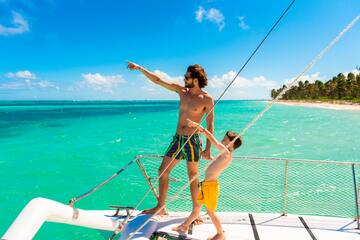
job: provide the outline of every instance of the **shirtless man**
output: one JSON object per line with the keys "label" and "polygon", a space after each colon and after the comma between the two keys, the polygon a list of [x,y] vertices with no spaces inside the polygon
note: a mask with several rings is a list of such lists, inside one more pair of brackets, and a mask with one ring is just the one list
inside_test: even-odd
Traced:
{"label": "shirtless man", "polygon": [[197,200],[198,204],[193,210],[189,217],[180,225],[172,229],[185,234],[188,232],[189,225],[198,217],[203,203],[207,207],[207,212],[216,228],[218,234],[208,239],[215,240],[221,240],[225,239],[225,237],[219,218],[216,216],[215,211],[219,194],[219,189],[218,178],[221,173],[229,166],[232,160],[232,152],[237,148],[241,146],[242,142],[241,138],[238,134],[234,132],[228,131],[221,142],[221,143],[216,140],[212,133],[203,128],[202,126],[195,122],[188,120],[189,127],[197,128],[210,140],[212,145],[216,147],[220,152],[214,160],[210,164],[206,170],[204,182],[201,182],[201,192]]}
{"label": "shirtless man", "polygon": [[[180,109],[176,133],[166,152],[159,169],[159,196],[157,205],[153,208],[142,212],[148,214],[155,214],[158,210],[160,215],[166,214],[165,207],[165,202],[169,184],[169,175],[171,171],[181,159],[185,158],[187,162],[188,178],[190,179],[198,173],[198,162],[202,156],[205,159],[211,159],[210,149],[211,145],[210,141],[206,141],[206,147],[203,152],[201,148],[201,141],[198,132],[193,135],[189,141],[185,144],[189,137],[197,128],[188,126],[186,119],[189,118],[196,122],[200,122],[204,114],[208,114],[206,118],[207,130],[212,133],[214,129],[214,114],[212,110],[214,105],[212,97],[206,93],[203,89],[207,84],[207,77],[203,68],[197,64],[189,66],[184,77],[185,87],[175,83],[170,83],[163,80],[153,73],[134,63],[128,61],[128,68],[132,70],[138,70],[153,82],[169,90],[179,94],[180,100]],[[198,183],[198,178],[190,184],[190,189],[193,205],[193,210],[198,205],[196,200],[199,194]],[[179,151],[184,144],[183,150]]]}

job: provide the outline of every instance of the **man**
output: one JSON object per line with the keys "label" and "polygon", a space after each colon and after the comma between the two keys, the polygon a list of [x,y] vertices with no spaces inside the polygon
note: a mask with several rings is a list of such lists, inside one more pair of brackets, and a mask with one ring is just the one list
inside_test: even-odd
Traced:
{"label": "man", "polygon": [[203,133],[220,152],[214,160],[210,164],[206,170],[205,174],[205,178],[203,182],[201,182],[201,193],[197,200],[198,201],[198,205],[194,207],[192,212],[188,218],[180,225],[172,229],[185,234],[188,232],[189,226],[198,216],[201,210],[202,204],[206,205],[207,212],[217,231],[217,234],[207,239],[214,240],[224,240],[225,236],[221,224],[220,220],[215,213],[220,189],[219,187],[218,178],[221,173],[232,163],[232,152],[242,145],[242,138],[235,132],[228,131],[221,142],[217,141],[213,134],[206,130],[202,126],[195,122],[188,120],[188,125],[199,129],[201,133]]}
{"label": "man", "polygon": [[[132,70],[138,70],[153,82],[169,90],[177,93],[180,98],[180,109],[176,133],[166,152],[159,169],[159,196],[157,205],[153,208],[142,212],[148,214],[153,214],[158,211],[160,215],[166,214],[165,207],[165,202],[169,184],[169,175],[171,171],[181,159],[186,159],[189,180],[198,173],[198,162],[202,156],[204,159],[211,160],[211,154],[210,150],[211,144],[207,139],[205,151],[201,152],[201,141],[198,133],[196,133],[189,139],[190,135],[193,134],[196,128],[189,127],[186,120],[189,118],[196,122],[201,122],[203,115],[208,114],[206,118],[207,129],[213,134],[214,128],[214,114],[212,110],[214,105],[212,97],[206,93],[203,89],[207,84],[207,77],[203,68],[197,64],[189,66],[184,77],[184,86],[174,83],[170,83],[159,78],[157,75],[134,63],[128,61],[128,68]],[[194,209],[198,205],[196,201],[199,193],[198,186],[198,178],[189,185]]]}

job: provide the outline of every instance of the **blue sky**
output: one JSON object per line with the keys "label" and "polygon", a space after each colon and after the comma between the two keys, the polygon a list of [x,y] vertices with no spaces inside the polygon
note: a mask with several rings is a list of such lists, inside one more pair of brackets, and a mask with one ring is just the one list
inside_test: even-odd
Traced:
{"label": "blue sky", "polygon": [[[252,1],[238,0],[170,1],[161,0],[147,1],[143,0],[121,1],[110,0],[94,1],[74,0],[70,1],[44,0],[0,0],[0,100],[66,99],[75,100],[177,99],[176,94],[170,93],[152,84],[137,72],[130,72],[126,69],[125,60],[131,60],[144,66],[170,81],[182,83],[182,77],[189,64],[198,63],[204,67],[208,75],[210,85],[206,88],[216,99],[291,0],[256,0]],[[329,42],[354,18],[360,14],[360,5],[358,0],[298,0],[276,30],[260,50],[225,97],[227,99],[250,99],[269,98],[270,89],[281,85],[298,74],[319,51]],[[308,73],[308,78],[326,80],[337,73],[353,71],[360,62],[360,22]]]}

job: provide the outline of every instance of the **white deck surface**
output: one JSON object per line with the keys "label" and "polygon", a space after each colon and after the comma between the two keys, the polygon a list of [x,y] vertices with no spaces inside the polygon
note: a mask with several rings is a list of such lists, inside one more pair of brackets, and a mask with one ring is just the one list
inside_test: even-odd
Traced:
{"label": "white deck surface", "polygon": [[[303,224],[298,216],[294,215],[282,216],[278,214],[265,214],[253,213],[252,215],[255,223],[255,227],[260,240],[267,240],[271,239],[282,240],[308,240],[316,239],[319,240],[360,240],[360,231],[356,229],[356,222],[350,219],[328,217],[302,216],[307,225],[315,238],[313,238]],[[224,230],[226,233],[226,239],[231,240],[252,240],[256,239],[254,233],[253,226],[251,225],[250,218],[248,213],[218,213],[223,225]],[[170,215],[159,219],[158,231],[174,234],[179,234],[170,229],[182,222],[188,213],[171,213]],[[186,236],[193,239],[206,239],[210,236],[214,235],[216,231],[208,216],[204,216],[205,224],[194,226],[193,235]]]}

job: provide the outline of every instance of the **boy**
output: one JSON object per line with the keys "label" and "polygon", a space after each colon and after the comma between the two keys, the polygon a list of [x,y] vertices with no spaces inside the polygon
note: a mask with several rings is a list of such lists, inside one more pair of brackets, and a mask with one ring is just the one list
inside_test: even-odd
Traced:
{"label": "boy", "polygon": [[236,148],[240,147],[242,143],[242,139],[238,134],[234,132],[228,131],[221,142],[221,143],[217,141],[213,135],[207,130],[197,123],[187,119],[189,127],[198,128],[200,132],[204,134],[208,140],[210,140],[211,144],[215,147],[220,151],[219,155],[212,161],[206,170],[205,176],[205,180],[201,184],[201,192],[197,200],[198,204],[198,207],[194,208],[192,212],[188,218],[180,225],[172,229],[175,231],[186,233],[188,230],[190,224],[196,219],[199,214],[203,203],[206,206],[208,215],[210,216],[212,222],[215,226],[218,233],[209,239],[214,240],[221,240],[225,239],[225,237],[219,218],[216,216],[215,211],[219,194],[219,185],[217,180],[219,176],[230,164],[232,160],[232,153]]}

